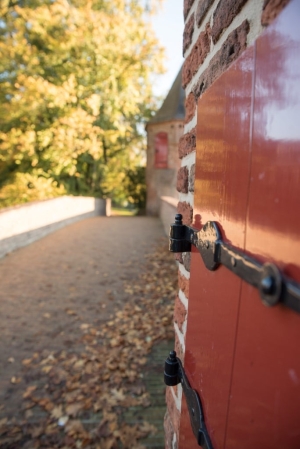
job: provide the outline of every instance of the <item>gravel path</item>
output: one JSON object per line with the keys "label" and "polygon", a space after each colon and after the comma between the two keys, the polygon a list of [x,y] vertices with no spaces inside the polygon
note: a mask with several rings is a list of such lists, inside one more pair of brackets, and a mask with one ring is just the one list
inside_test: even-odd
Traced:
{"label": "gravel path", "polygon": [[22,370],[22,360],[29,358],[35,352],[43,351],[45,355],[64,348],[67,350],[76,336],[80,324],[88,322],[99,328],[103,322],[107,322],[115,311],[123,306],[129,294],[123,289],[124,281],[133,282],[146,265],[145,256],[150,253],[160,239],[165,239],[162,226],[158,219],[146,217],[97,217],[75,223],[7,256],[0,260],[0,279],[1,283],[0,300],[1,311],[0,318],[1,334],[0,357],[0,419],[4,417],[18,417],[18,398],[24,389],[24,382],[20,374]]}

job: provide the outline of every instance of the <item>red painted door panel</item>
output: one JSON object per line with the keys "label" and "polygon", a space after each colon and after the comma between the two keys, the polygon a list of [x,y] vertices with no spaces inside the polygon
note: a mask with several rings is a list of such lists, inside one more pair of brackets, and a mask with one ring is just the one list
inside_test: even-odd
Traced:
{"label": "red painted door panel", "polygon": [[[300,4],[296,1],[287,7],[274,26],[257,42],[256,49],[252,159],[246,237],[246,251],[261,257],[261,261],[272,261],[289,277],[300,282],[300,200],[299,196],[300,178],[300,33],[299,28]],[[300,449],[300,316],[281,305],[270,309],[263,307],[256,290],[243,283],[237,337],[226,445],[228,449],[239,447],[242,440],[244,449],[260,448],[269,449],[276,447],[292,449]]]}
{"label": "red painted door panel", "polygon": [[[229,68],[199,100],[198,111],[197,150],[194,211],[195,219],[194,226],[199,228],[210,219],[218,223],[224,240],[254,256],[261,261],[274,262],[287,276],[300,282],[300,31],[298,20],[300,13],[300,3],[294,0],[284,10],[277,21],[260,37],[254,47],[247,50],[235,64]],[[193,250],[191,268],[190,293],[186,342],[185,369],[191,384],[198,392],[202,400],[206,423],[214,449],[267,449],[277,447],[285,449],[300,449],[300,315],[280,305],[270,309],[263,305],[256,290],[222,267],[211,273],[206,269],[198,252]],[[198,447],[190,426],[186,405],[183,399],[179,448],[194,449]]]}
{"label": "red painted door panel", "polygon": [[[222,225],[224,240],[234,241],[236,246],[244,248],[246,206],[250,165],[249,138],[252,82],[253,78],[253,49],[250,49],[228,72],[203,95],[198,117],[197,150],[194,215],[196,220],[194,226],[199,227],[207,221],[213,219]],[[193,388],[197,389],[202,399],[209,432],[214,447],[223,447],[224,443],[229,392],[230,387],[233,356],[241,281],[235,276],[222,267],[215,272],[207,271],[198,252],[192,255],[190,293],[186,345],[185,369]],[[183,410],[181,421],[180,444],[181,449],[190,449],[198,447],[190,427],[188,414]]]}

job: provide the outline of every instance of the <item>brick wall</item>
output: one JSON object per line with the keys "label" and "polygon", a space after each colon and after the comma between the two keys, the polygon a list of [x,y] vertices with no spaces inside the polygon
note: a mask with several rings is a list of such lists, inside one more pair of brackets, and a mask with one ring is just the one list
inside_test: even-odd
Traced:
{"label": "brick wall", "polygon": [[[183,52],[185,59],[183,70],[182,80],[186,95],[186,116],[183,135],[179,142],[179,157],[181,161],[181,167],[178,172],[177,187],[179,194],[178,212],[183,215],[183,223],[191,225],[193,221],[194,187],[196,151],[197,105],[198,99],[209,87],[239,56],[277,16],[289,0],[185,0],[183,6],[185,25],[183,40]],[[179,291],[175,303],[174,317],[175,337],[175,349],[179,357],[184,361],[185,345],[185,335],[187,326],[190,270],[190,254],[181,254],[176,257],[179,263]],[[165,418],[166,449],[176,449],[178,445],[182,390],[180,385],[175,388],[167,387],[167,412]]]}

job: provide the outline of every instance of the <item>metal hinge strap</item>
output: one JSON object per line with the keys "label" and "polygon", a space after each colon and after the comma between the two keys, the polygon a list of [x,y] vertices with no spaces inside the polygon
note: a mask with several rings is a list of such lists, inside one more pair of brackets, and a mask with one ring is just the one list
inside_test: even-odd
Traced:
{"label": "metal hinge strap", "polygon": [[206,223],[200,231],[188,226],[182,224],[182,217],[180,213],[175,216],[175,223],[170,226],[170,244],[169,248],[171,252],[187,252],[191,251],[191,245],[195,246],[201,254],[204,263],[207,268],[212,271],[217,269],[220,263],[242,279],[258,289],[263,303],[268,306],[274,306],[279,302],[299,313],[300,313],[300,284],[284,276],[274,263],[267,263],[263,264],[230,245],[222,241],[220,232],[217,223],[212,221]]}
{"label": "metal hinge strap", "polygon": [[171,351],[169,357],[166,359],[165,364],[164,378],[166,386],[174,386],[181,383],[186,400],[193,432],[196,438],[198,445],[205,449],[213,449],[209,435],[205,424],[202,406],[200,398],[196,390],[192,389],[189,382],[180,359],[176,355],[176,351]]}

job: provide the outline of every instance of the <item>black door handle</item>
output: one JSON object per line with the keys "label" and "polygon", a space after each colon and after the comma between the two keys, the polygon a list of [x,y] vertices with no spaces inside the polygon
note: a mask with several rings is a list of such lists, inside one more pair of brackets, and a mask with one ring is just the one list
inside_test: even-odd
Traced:
{"label": "black door handle", "polygon": [[184,370],[181,360],[177,357],[175,351],[171,351],[169,356],[165,362],[164,381],[167,386],[174,386],[181,383],[183,391],[185,395],[189,413],[192,429],[197,441],[198,445],[205,449],[213,449],[205,424],[202,406],[200,398],[196,390],[192,389]]}

